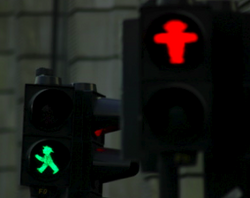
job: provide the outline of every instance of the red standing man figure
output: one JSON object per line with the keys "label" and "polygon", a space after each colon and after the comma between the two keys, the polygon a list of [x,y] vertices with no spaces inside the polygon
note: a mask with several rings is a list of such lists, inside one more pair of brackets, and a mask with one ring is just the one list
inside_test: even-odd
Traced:
{"label": "red standing man figure", "polygon": [[179,20],[170,20],[163,25],[164,31],[165,29],[167,33],[160,33],[155,35],[153,39],[155,43],[160,44],[166,44],[168,51],[170,59],[170,63],[173,64],[182,64],[185,62],[184,58],[185,48],[185,44],[195,42],[198,40],[198,35],[195,33],[183,32],[187,29],[188,25],[185,23]]}

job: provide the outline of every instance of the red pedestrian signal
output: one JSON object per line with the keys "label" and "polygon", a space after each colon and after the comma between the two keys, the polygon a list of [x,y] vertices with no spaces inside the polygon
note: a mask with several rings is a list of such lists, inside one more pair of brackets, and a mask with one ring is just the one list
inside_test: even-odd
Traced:
{"label": "red pedestrian signal", "polygon": [[140,8],[140,17],[137,19],[131,19],[124,22],[123,37],[123,68],[122,125],[121,123],[123,136],[122,141],[123,155],[125,159],[142,159],[142,170],[147,171],[157,171],[157,160],[148,160],[153,155],[167,151],[171,152],[188,151],[208,148],[210,143],[211,110],[213,103],[213,95],[212,61],[215,61],[212,56],[211,45],[219,42],[212,42],[213,28],[213,14],[208,7],[198,7],[166,6],[160,6],[145,4]]}
{"label": "red pedestrian signal", "polygon": [[196,68],[204,62],[205,39],[204,34],[203,27],[199,23],[195,17],[181,13],[180,14],[169,12],[168,14],[164,13],[153,19],[148,17],[150,16],[145,14],[144,20],[148,25],[143,24],[145,29],[144,30],[144,35],[143,42],[145,46],[144,56],[148,56],[154,65],[162,69],[174,68],[179,69],[179,68],[186,69],[192,69]]}
{"label": "red pedestrian signal", "polygon": [[181,64],[185,63],[184,55],[185,53],[185,46],[186,44],[196,42],[198,39],[198,35],[195,33],[185,32],[188,26],[188,24],[181,21],[182,20],[175,19],[167,22],[163,25],[163,29],[167,32],[165,33],[160,33],[156,34],[153,38],[155,43],[158,44],[166,44],[167,50],[170,58],[169,62],[172,64]]}

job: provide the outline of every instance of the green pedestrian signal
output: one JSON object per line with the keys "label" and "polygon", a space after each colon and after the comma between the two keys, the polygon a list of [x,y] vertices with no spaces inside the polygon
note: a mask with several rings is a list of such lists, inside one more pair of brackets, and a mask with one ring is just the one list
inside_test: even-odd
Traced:
{"label": "green pedestrian signal", "polygon": [[53,161],[52,157],[51,157],[50,153],[54,152],[51,147],[47,146],[43,146],[43,151],[44,157],[42,157],[37,154],[35,156],[39,161],[43,162],[42,166],[39,168],[36,169],[41,173],[43,173],[45,169],[47,169],[48,165],[53,171],[53,174],[56,174],[59,170],[59,169]]}
{"label": "green pedestrian signal", "polygon": [[[54,71],[47,68],[38,68],[35,73],[35,84],[25,84],[24,95],[22,142],[21,167],[20,184],[26,186],[30,186],[31,197],[53,197],[58,195],[70,185],[71,177],[71,172],[76,166],[72,167],[74,159],[72,155],[74,150],[74,145],[79,143],[79,138],[75,138],[75,128],[82,126],[82,122],[75,123],[79,120],[79,116],[75,120],[76,106],[76,88],[70,84],[62,85],[62,79],[54,75]],[[85,113],[81,111],[80,117],[82,118]],[[78,97],[79,102],[83,97]],[[81,157],[84,155],[80,154],[76,155]],[[81,141],[79,145],[83,145]]]}
{"label": "green pedestrian signal", "polygon": [[68,149],[70,145],[67,145],[67,141],[62,141],[60,142],[54,139],[44,139],[32,145],[27,157],[29,158],[29,168],[31,175],[37,179],[46,181],[50,181],[55,179],[65,174],[65,169],[66,171],[69,166],[70,162],[70,150]]}

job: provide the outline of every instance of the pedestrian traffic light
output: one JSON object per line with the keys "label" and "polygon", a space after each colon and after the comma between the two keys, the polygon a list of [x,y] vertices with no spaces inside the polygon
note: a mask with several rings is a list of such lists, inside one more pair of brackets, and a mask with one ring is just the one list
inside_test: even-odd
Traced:
{"label": "pedestrian traffic light", "polygon": [[[140,10],[140,19],[125,21],[123,39],[124,46],[123,53],[124,72],[123,81],[123,132],[124,150],[124,156],[128,158],[137,158],[142,156],[142,151],[146,151],[156,153],[166,151],[178,151],[203,149],[209,146],[209,131],[212,101],[212,92],[213,88],[212,84],[211,63],[211,38],[212,16],[210,10],[206,7],[156,6],[142,6]],[[133,152],[125,145],[129,140],[139,152]],[[138,132],[138,128],[140,132],[133,139],[131,130]],[[132,103],[136,110],[130,111],[127,110]],[[138,123],[134,123],[130,117],[136,119]],[[137,38],[138,40],[132,42],[130,38]],[[133,26],[138,26],[138,28],[131,30]],[[130,79],[136,79],[133,83]]]}
{"label": "pedestrian traffic light", "polygon": [[249,69],[250,58],[249,37],[249,14],[214,11],[208,7],[194,6],[165,5],[159,6],[146,4],[140,8],[140,18],[125,21],[123,33],[123,105],[122,126],[123,154],[126,159],[144,159],[151,155],[174,154],[173,159],[179,159],[175,154],[179,155],[182,160],[175,160],[177,165],[182,165],[178,161],[185,162],[183,156],[192,151],[204,151],[205,189],[207,197],[223,197],[235,188],[240,187],[244,195],[250,194],[245,182],[246,178],[242,170],[246,168],[242,163],[245,159],[246,152],[249,148],[247,133],[249,129],[248,121],[250,117],[249,92],[250,94],[249,84],[250,80]]}
{"label": "pedestrian traffic light", "polygon": [[74,97],[74,90],[72,86],[61,86],[59,78],[53,76],[50,70],[42,68],[37,70],[36,84],[26,84],[25,89],[24,114],[23,127],[22,157],[21,180],[21,185],[36,186],[67,186],[69,183],[70,163],[72,158],[71,154],[73,133]]}
{"label": "pedestrian traffic light", "polygon": [[202,8],[174,7],[163,7],[143,7],[141,10],[141,34],[143,35],[142,42],[144,46],[141,50],[142,57],[141,64],[141,93],[143,124],[142,126],[145,148],[154,151],[169,151],[192,150],[203,149],[208,146],[209,141],[206,136],[208,131],[210,110],[212,98],[211,91],[212,93],[210,54],[210,50],[211,14],[207,8]]}
{"label": "pedestrian traffic light", "polygon": [[31,196],[56,196],[59,194],[65,193],[68,188],[68,197],[100,197],[102,193],[102,183],[133,176],[139,171],[139,166],[137,162],[124,161],[120,159],[120,150],[104,148],[104,134],[116,131],[120,129],[119,123],[120,115],[120,101],[113,99],[107,99],[104,95],[97,93],[95,84],[87,83],[74,83],[67,85],[62,85],[61,80],[53,75],[52,70],[43,68],[39,68],[36,73],[36,79],[35,84],[26,84],[25,89],[22,151],[21,172],[21,185],[30,186]]}

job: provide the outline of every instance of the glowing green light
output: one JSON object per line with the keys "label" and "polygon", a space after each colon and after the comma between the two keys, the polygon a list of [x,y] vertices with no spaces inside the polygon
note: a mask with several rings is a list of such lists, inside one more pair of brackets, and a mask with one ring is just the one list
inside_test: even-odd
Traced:
{"label": "glowing green light", "polygon": [[51,147],[47,146],[43,146],[43,151],[44,157],[42,157],[37,154],[35,156],[39,161],[43,162],[43,165],[39,168],[36,169],[41,173],[43,173],[45,169],[49,166],[53,171],[53,174],[56,174],[59,170],[59,169],[54,163],[52,158],[50,154],[52,152],[54,152]]}

